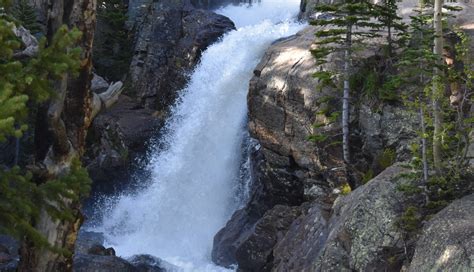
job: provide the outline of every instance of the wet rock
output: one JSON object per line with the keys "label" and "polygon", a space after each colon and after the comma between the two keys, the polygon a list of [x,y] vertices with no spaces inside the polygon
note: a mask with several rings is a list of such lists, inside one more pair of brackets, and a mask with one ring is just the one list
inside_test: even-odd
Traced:
{"label": "wet rock", "polygon": [[226,32],[234,29],[234,24],[227,18],[209,11],[195,9],[189,0],[166,0],[150,2],[142,5],[140,14],[136,16],[134,28],[138,30],[135,36],[134,54],[130,69],[133,90],[142,104],[147,108],[163,110],[170,106],[177,96],[177,92],[185,86],[188,74],[199,61],[202,51],[221,37]]}
{"label": "wet rock", "polygon": [[94,244],[88,249],[87,254],[103,256],[116,256],[115,250],[111,247],[109,248],[105,248],[103,245],[99,244]]}
{"label": "wet rock", "polygon": [[422,271],[474,271],[474,195],[470,195],[455,201],[434,216],[424,227],[422,236],[418,241],[415,248],[415,253],[410,266],[409,271],[413,272]]}
{"label": "wet rock", "polygon": [[157,272],[174,271],[178,271],[178,268],[171,264],[165,261],[153,256],[149,255],[136,255],[132,257],[127,260],[137,269],[137,272]]}
{"label": "wet rock", "polygon": [[160,259],[150,255],[137,255],[127,259],[114,256],[90,254],[77,254],[74,258],[73,272],[92,272],[90,271],[98,272],[155,272],[174,271],[178,271],[177,267],[174,266]]}
{"label": "wet rock", "polygon": [[278,205],[297,206],[302,204],[304,188],[293,172],[282,169],[270,169],[260,149],[252,151],[251,158],[251,168],[253,179],[252,189],[251,190],[252,194],[248,204],[242,209],[235,212],[225,227],[218,232],[214,238],[212,254],[212,259],[216,264],[224,266],[229,266],[237,263],[236,252],[241,246],[253,233],[257,221],[269,210]]}
{"label": "wet rock", "polygon": [[240,271],[270,271],[273,257],[273,249],[276,243],[284,237],[288,229],[292,223],[300,214],[301,207],[291,207],[278,205],[273,208],[264,214],[262,218],[258,220],[247,239],[236,249],[236,259]]}
{"label": "wet rock", "polygon": [[103,233],[84,231],[80,231],[77,238],[75,245],[75,254],[88,254],[91,248],[92,248],[97,245],[103,245],[105,240]]}
{"label": "wet rock", "polygon": [[78,254],[74,256],[73,272],[92,272],[90,271],[98,272],[138,272],[137,268],[136,268],[130,263],[124,259],[114,256],[102,256],[96,255]]}

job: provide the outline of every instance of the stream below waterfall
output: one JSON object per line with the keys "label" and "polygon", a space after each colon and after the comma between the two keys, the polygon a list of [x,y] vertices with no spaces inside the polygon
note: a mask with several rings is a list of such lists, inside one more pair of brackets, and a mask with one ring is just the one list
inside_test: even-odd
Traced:
{"label": "stream below waterfall", "polygon": [[142,182],[143,188],[106,199],[105,204],[94,207],[102,213],[92,229],[104,233],[108,245],[114,247],[118,256],[127,257],[137,254],[151,254],[179,267],[180,271],[226,271],[226,269],[214,265],[210,259],[214,235],[224,226],[234,211],[246,201],[249,181],[248,168],[246,146],[248,140],[246,123],[248,86],[254,69],[267,49],[274,40],[294,34],[304,26],[295,21],[301,0],[263,0],[259,4],[224,7],[216,11],[232,19],[238,29],[228,33],[218,42],[208,48],[203,54],[200,63],[195,69],[186,88],[180,92],[180,96],[172,110],[159,145],[150,148],[151,158],[146,167],[150,173],[150,180]]}

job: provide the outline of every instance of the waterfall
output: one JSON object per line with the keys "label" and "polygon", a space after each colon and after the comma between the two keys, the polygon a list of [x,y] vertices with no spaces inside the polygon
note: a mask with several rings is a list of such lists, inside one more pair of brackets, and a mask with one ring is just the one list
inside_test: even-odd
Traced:
{"label": "waterfall", "polygon": [[178,266],[185,271],[221,271],[225,269],[213,265],[210,256],[214,234],[223,227],[242,200],[235,198],[243,176],[240,167],[245,160],[242,156],[242,144],[245,136],[247,107],[246,102],[249,81],[257,64],[270,44],[277,39],[296,33],[303,26],[293,21],[298,11],[300,0],[264,0],[260,3],[249,6],[230,6],[217,11],[229,17],[235,22],[238,29],[227,34],[218,42],[211,46],[204,52],[200,63],[195,69],[187,86],[182,92],[171,113],[160,146],[152,150],[153,155],[148,167],[151,173],[151,180],[142,182],[147,185],[137,192],[121,195],[108,203],[109,208],[105,209],[102,221],[98,228],[105,234],[107,243],[115,248],[117,255],[125,257],[137,254],[151,254]]}

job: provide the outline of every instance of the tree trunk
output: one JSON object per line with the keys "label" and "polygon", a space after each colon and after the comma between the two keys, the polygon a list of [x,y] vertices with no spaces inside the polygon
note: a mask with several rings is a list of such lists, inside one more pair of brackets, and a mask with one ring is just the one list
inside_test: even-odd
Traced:
{"label": "tree trunk", "polygon": [[423,106],[421,103],[421,98],[420,101],[420,122],[422,133],[421,141],[422,147],[422,154],[423,174],[423,186],[425,186],[428,180],[428,173],[429,169],[428,169],[427,148],[427,143],[425,135],[426,133],[426,127],[424,117],[424,113]]}
{"label": "tree trunk", "polygon": [[[442,86],[440,80],[442,73],[438,67],[434,67],[432,96],[433,118],[434,131],[433,138],[433,151],[434,167],[439,174],[441,170],[442,153],[441,148],[442,118],[442,114],[440,106],[440,100],[443,94],[442,93],[444,88]],[[442,18],[442,12],[443,0],[435,0],[434,13],[434,28],[435,34],[434,43],[434,47],[433,51],[437,58],[437,64],[442,65],[443,43]]]}
{"label": "tree trunk", "polygon": [[[36,182],[47,182],[68,173],[70,169],[73,159],[78,158],[83,154],[86,134],[92,119],[92,107],[90,86],[92,75],[92,48],[96,18],[96,0],[62,0],[48,1],[44,0],[49,3],[47,12],[47,36],[49,40],[64,23],[70,27],[77,27],[83,34],[80,46],[82,47],[81,64],[78,78],[73,78],[67,75],[55,84],[55,95],[49,103],[44,105],[39,111],[37,119],[42,121],[42,126],[36,126],[35,140],[37,153],[35,157],[39,160],[37,164],[45,173],[42,180]],[[38,222],[33,222],[36,229],[45,236],[52,245],[72,252],[79,228],[82,222],[79,202],[64,198],[64,202],[72,210],[76,219],[72,222],[55,220],[43,209]],[[19,271],[37,272],[62,271],[72,271],[72,256],[68,254],[59,254],[46,249],[37,248],[29,241],[25,241],[22,246]]]}
{"label": "tree trunk", "polygon": [[347,28],[346,45],[344,56],[344,72],[343,74],[344,78],[343,101],[342,118],[343,140],[343,158],[345,166],[346,175],[348,178],[348,170],[350,162],[350,143],[349,139],[350,135],[349,127],[349,123],[350,99],[350,86],[349,82],[350,74],[351,49],[352,41],[352,27],[350,24]]}

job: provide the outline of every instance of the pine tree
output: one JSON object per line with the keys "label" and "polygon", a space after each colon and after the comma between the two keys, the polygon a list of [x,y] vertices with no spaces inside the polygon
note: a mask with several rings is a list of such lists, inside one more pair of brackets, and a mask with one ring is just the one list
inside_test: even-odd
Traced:
{"label": "pine tree", "polygon": [[343,52],[343,61],[344,65],[342,71],[328,71],[328,70],[317,72],[314,76],[320,79],[322,84],[331,84],[335,78],[341,77],[343,84],[342,107],[342,121],[343,139],[342,143],[343,151],[343,158],[345,166],[346,175],[349,182],[350,147],[349,139],[350,135],[349,126],[349,117],[351,94],[349,79],[354,70],[352,64],[355,48],[359,47],[373,38],[381,36],[377,32],[382,27],[381,23],[372,20],[377,16],[375,6],[368,1],[362,0],[348,0],[340,3],[328,5],[326,4],[320,4],[316,6],[316,11],[321,13],[318,18],[312,21],[311,24],[323,28],[314,33],[318,39],[316,43],[318,47],[311,52],[316,59],[319,65],[326,63],[329,55],[338,52]]}
{"label": "pine tree", "polygon": [[121,80],[128,71],[130,64],[133,50],[132,47],[130,34],[126,27],[128,7],[124,3],[122,0],[105,0],[107,1],[102,1],[98,8],[98,17],[102,24],[107,25],[102,30],[101,37],[95,42],[101,42],[96,46],[94,48],[94,66],[98,74],[114,81]]}
{"label": "pine tree", "polygon": [[409,30],[406,34],[406,40],[410,42],[401,51],[399,62],[395,65],[399,72],[397,75],[392,76],[388,84],[395,89],[401,89],[405,91],[402,94],[403,100],[408,107],[419,113],[421,131],[420,135],[421,149],[421,159],[416,155],[416,164],[421,164],[423,176],[423,186],[425,186],[428,180],[429,163],[428,160],[428,136],[427,125],[430,119],[426,114],[430,111],[427,107],[430,95],[427,86],[431,83],[433,72],[432,68],[436,63],[436,59],[432,51],[434,33],[429,24],[431,20],[431,14],[426,13],[426,9],[423,5],[419,10],[413,10],[417,15],[411,16],[411,20]]}
{"label": "pine tree", "polygon": [[391,64],[393,55],[396,48],[401,46],[404,41],[403,39],[394,39],[398,36],[403,36],[407,28],[407,26],[402,22],[402,18],[397,14],[398,11],[397,0],[384,0],[379,4],[375,5],[376,11],[375,9],[376,16],[379,22],[383,25],[387,32],[386,36],[387,42],[387,56],[390,64]]}
{"label": "pine tree", "polygon": [[27,29],[33,34],[35,34],[41,32],[41,28],[37,21],[37,15],[35,9],[29,4],[28,0],[18,0],[18,2],[13,6],[12,13],[13,17],[18,20],[21,25]]}
{"label": "pine tree", "polygon": [[[65,27],[60,28],[52,40],[48,44],[44,38],[40,43],[39,50],[35,57],[22,61],[15,59],[14,52],[20,49],[21,44],[13,31],[14,23],[7,18],[0,17],[0,143],[11,137],[19,137],[28,129],[27,118],[28,113],[27,102],[29,106],[46,101],[54,96],[51,80],[61,78],[66,72],[73,73],[79,69],[81,49],[75,47],[82,34],[76,29],[69,30]],[[12,169],[0,164],[0,232],[13,235],[21,239],[27,237],[39,247],[45,246],[57,251],[62,249],[52,248],[45,238],[32,226],[32,220],[37,221],[39,217],[41,208],[47,210],[53,218],[71,220],[70,211],[67,207],[53,205],[53,203],[61,203],[64,198],[75,199],[84,195],[88,190],[90,182],[85,171],[77,161],[73,165],[69,174],[49,181],[45,183],[35,179],[26,169],[16,166]]]}

